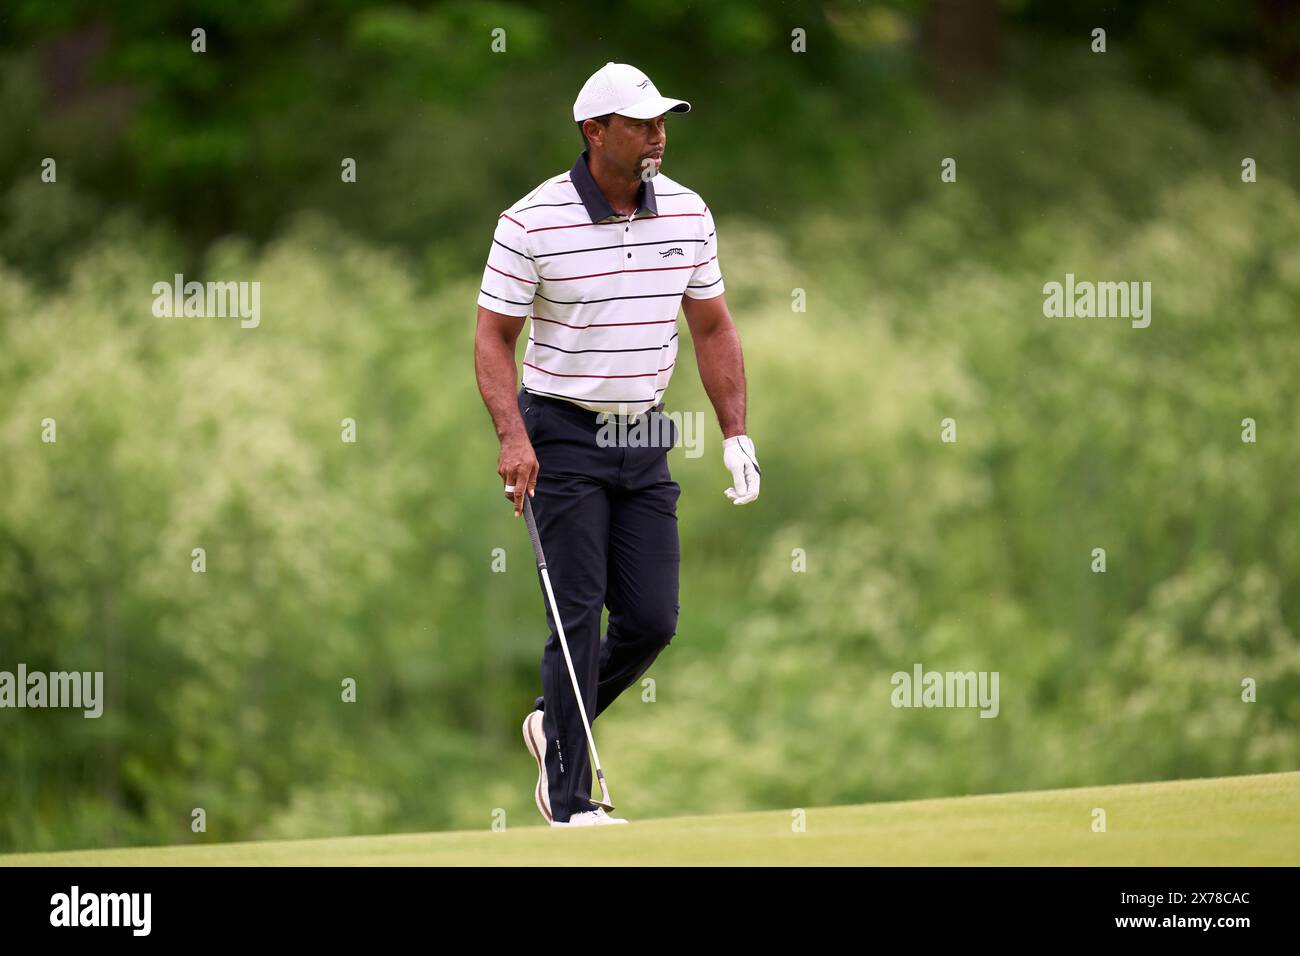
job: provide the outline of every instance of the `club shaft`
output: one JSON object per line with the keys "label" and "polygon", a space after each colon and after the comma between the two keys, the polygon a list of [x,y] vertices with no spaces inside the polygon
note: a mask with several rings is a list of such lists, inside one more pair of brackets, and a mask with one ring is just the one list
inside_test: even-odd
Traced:
{"label": "club shaft", "polygon": [[594,770],[602,792],[605,806],[612,810],[607,784],[605,780],[587,713],[568,646],[561,618],[550,580],[545,558],[529,496],[524,496],[524,516],[547,597],[560,641],[563,654],[571,680],[587,740],[590,748]]}

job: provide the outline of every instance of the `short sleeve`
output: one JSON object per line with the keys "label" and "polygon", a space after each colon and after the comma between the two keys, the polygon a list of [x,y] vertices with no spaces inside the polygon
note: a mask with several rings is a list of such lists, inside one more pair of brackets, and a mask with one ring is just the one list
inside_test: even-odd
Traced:
{"label": "short sleeve", "polygon": [[527,231],[523,224],[507,213],[503,213],[498,220],[482,279],[478,304],[486,309],[503,314],[521,317],[529,316],[539,280],[535,262],[529,251]]}
{"label": "short sleeve", "polygon": [[704,241],[700,244],[695,267],[691,275],[684,293],[688,297],[695,299],[706,299],[718,296],[724,292],[724,285],[717,254],[717,242],[716,229],[712,215],[706,206],[704,211],[703,222]]}

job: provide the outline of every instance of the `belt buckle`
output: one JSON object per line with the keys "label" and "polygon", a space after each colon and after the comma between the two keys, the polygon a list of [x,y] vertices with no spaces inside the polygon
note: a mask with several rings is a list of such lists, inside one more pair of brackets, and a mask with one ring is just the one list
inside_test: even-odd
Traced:
{"label": "belt buckle", "polygon": [[630,413],[624,417],[626,424],[635,424],[637,420],[644,417],[648,418],[652,413],[662,412],[665,403],[661,400],[659,403],[642,412],[636,413]]}

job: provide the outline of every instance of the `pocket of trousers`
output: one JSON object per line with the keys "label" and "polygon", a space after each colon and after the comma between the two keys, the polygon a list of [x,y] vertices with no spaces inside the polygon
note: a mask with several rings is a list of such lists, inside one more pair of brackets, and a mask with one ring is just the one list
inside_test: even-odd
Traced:
{"label": "pocket of trousers", "polygon": [[535,444],[538,426],[542,416],[544,405],[535,399],[528,399],[523,414],[525,429],[531,443]]}

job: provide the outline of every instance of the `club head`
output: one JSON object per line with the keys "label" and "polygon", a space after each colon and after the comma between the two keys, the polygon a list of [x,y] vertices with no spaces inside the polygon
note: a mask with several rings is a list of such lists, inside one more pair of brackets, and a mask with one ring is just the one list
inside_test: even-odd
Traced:
{"label": "club head", "polygon": [[603,802],[592,799],[591,802],[597,806],[602,808],[609,812],[614,810],[615,808],[611,801],[607,785],[604,779],[603,771],[598,773],[598,779],[602,792]]}

